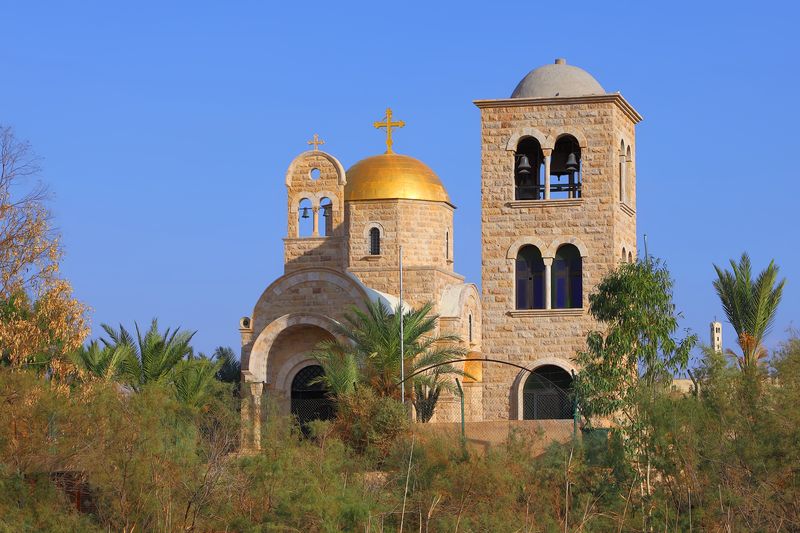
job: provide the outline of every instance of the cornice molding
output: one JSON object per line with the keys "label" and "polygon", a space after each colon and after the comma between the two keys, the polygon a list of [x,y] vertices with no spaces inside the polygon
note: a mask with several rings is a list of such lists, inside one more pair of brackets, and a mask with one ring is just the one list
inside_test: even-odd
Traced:
{"label": "cornice molding", "polygon": [[514,310],[509,311],[505,314],[512,317],[532,318],[557,317],[577,317],[584,316],[585,312],[584,308],[569,308],[565,309],[536,309]]}
{"label": "cornice molding", "polygon": [[478,108],[519,107],[551,105],[570,105],[588,103],[614,103],[636,124],[644,119],[625,99],[620,93],[610,93],[612,94],[590,96],[572,97],[525,98],[490,99],[474,100],[473,102]]}

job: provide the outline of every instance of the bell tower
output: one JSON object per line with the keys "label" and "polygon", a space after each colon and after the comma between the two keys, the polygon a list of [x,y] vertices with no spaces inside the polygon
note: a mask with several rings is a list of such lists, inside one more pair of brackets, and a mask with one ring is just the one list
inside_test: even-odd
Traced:
{"label": "bell tower", "polygon": [[[510,98],[474,101],[481,114],[482,167],[481,172],[482,215],[482,247],[483,353],[485,357],[510,361],[532,370],[540,366],[556,367],[568,374],[578,370],[574,363],[575,352],[584,348],[586,334],[595,326],[587,311],[589,294],[608,271],[636,256],[635,126],[642,118],[619,93],[609,93],[588,73],[557,58],[555,63],[534,69],[520,81]],[[487,419],[530,418],[523,397],[525,376],[507,365],[487,365],[484,369],[484,414]]]}
{"label": "bell tower", "polygon": [[344,187],[346,183],[345,169],[335,157],[319,149],[323,142],[316,133],[308,143],[314,149],[303,152],[292,161],[286,174],[287,200],[287,234],[284,240],[284,253],[285,273],[310,266],[342,269],[344,265],[345,234],[344,229]]}

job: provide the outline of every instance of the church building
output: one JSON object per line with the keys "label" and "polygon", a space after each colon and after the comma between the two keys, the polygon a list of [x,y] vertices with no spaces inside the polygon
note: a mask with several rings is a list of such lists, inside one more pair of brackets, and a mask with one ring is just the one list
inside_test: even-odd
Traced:
{"label": "church building", "polygon": [[[256,301],[251,315],[241,319],[243,447],[259,448],[262,397],[266,395],[280,412],[301,414],[300,407],[315,406],[315,416],[327,417],[324,393],[312,381],[322,370],[310,354],[319,342],[333,337],[345,311],[370,299],[396,309],[400,293],[400,252],[402,248],[403,306],[416,307],[432,301],[440,333],[458,335],[468,356],[462,367],[470,376],[463,379],[466,418],[470,421],[570,418],[571,406],[542,402],[548,392],[537,383],[568,389],[576,369],[574,357],[595,325],[588,313],[588,295],[610,269],[636,258],[635,126],[642,118],[619,93],[608,93],[588,72],[559,60],[533,70],[521,80],[508,98],[475,101],[481,116],[481,168],[482,272],[480,288],[453,270],[454,206],[439,176],[422,161],[393,151],[392,130],[405,125],[386,110],[385,120],[374,125],[386,129],[386,153],[366,157],[346,170],[336,157],[318,148],[322,143],[315,134],[313,148],[298,155],[286,170],[287,232],[284,241],[284,274],[269,285]],[[443,394],[433,421],[450,422],[460,420],[460,405]],[[486,361],[506,361],[517,366]]]}

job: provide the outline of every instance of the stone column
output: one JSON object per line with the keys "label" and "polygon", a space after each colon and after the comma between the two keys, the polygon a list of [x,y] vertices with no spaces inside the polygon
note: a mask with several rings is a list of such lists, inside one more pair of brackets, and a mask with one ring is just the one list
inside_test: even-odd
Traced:
{"label": "stone column", "polygon": [[261,408],[263,388],[263,383],[259,382],[252,382],[254,383],[249,383],[250,395],[252,403],[251,419],[252,425],[252,451],[259,451],[261,448]]}
{"label": "stone column", "polygon": [[544,192],[544,199],[546,200],[550,199],[550,179],[551,157],[551,149],[543,149],[544,157],[544,171],[545,175]]}
{"label": "stone column", "polygon": [[543,260],[545,268],[544,277],[545,275],[545,309],[551,309],[552,307],[551,279],[552,265],[554,258],[550,257],[543,257]]}
{"label": "stone column", "polygon": [[249,383],[243,381],[240,383],[241,405],[241,425],[240,432],[241,436],[240,441],[240,448],[241,452],[250,451],[252,444],[251,410],[250,407],[251,400]]}
{"label": "stone column", "polygon": [[313,216],[313,230],[312,237],[319,237],[319,207],[316,206],[312,208]]}

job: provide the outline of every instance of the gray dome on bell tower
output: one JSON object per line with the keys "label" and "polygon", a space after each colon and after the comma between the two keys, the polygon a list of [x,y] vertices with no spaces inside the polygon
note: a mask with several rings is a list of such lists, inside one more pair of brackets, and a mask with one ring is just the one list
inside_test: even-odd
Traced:
{"label": "gray dome on bell tower", "polygon": [[592,75],[581,68],[566,64],[566,59],[559,58],[552,64],[541,66],[529,72],[519,83],[513,92],[510,98],[541,98],[564,97],[574,97],[607,94],[603,88]]}

